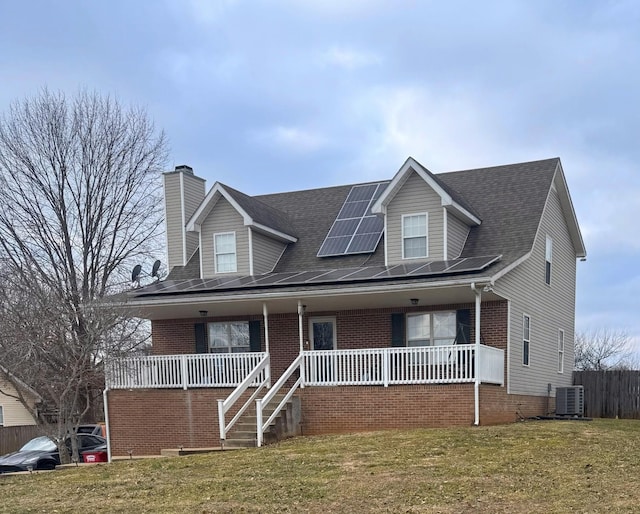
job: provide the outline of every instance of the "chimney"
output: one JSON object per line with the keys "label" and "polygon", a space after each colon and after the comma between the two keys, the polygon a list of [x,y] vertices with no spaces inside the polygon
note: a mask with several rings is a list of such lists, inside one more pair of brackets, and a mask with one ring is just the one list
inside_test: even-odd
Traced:
{"label": "chimney", "polygon": [[205,195],[205,180],[194,175],[193,169],[187,165],[180,165],[175,167],[175,171],[171,171],[163,173],[167,251],[167,265],[169,270],[176,266],[185,266],[198,247],[198,234],[186,232],[186,224],[192,215],[204,199]]}

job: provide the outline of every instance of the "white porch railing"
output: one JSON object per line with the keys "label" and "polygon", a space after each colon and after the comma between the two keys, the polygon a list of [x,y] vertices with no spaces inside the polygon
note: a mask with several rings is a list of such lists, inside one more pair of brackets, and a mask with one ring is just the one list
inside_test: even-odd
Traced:
{"label": "white porch railing", "polygon": [[[381,385],[455,383],[474,382],[474,363],[475,345],[450,345],[403,348],[387,348],[354,350],[308,351],[304,352],[304,369],[305,385],[310,386],[364,385]],[[504,380],[504,354],[502,350],[480,345],[479,374],[481,381],[503,385]]]}
{"label": "white porch railing", "polygon": [[[250,374],[267,355],[264,351],[251,353],[223,354],[198,354],[143,356],[109,360],[106,366],[106,386],[110,389],[169,388],[236,387]],[[263,382],[268,375],[268,370],[263,370],[262,375],[256,377],[255,384]]]}

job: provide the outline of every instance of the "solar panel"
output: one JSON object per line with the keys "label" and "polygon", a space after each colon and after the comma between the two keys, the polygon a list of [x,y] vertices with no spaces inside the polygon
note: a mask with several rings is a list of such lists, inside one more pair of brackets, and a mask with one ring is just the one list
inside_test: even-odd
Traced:
{"label": "solar panel", "polygon": [[374,252],[382,236],[384,225],[383,219],[371,213],[371,207],[387,186],[389,181],[379,183],[353,186],[341,208],[333,224],[319,250],[317,256],[322,257],[369,253]]}

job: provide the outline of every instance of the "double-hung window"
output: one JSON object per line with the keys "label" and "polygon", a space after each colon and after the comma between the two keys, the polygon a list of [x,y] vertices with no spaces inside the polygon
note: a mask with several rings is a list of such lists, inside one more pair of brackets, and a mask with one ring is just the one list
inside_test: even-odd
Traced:
{"label": "double-hung window", "polygon": [[420,214],[402,215],[402,251],[403,259],[422,258],[428,257],[428,236],[427,232],[428,224],[428,217],[427,213]]}
{"label": "double-hung window", "polygon": [[210,353],[233,353],[250,352],[249,322],[243,321],[238,321],[236,322],[213,322],[208,324],[209,340],[209,349]]}
{"label": "double-hung window", "polygon": [[545,258],[545,283],[551,285],[552,256],[552,250],[553,242],[551,237],[547,235],[546,237]]}
{"label": "double-hung window", "polygon": [[530,316],[525,314],[523,317],[523,337],[522,358],[522,362],[524,366],[529,366],[530,356],[530,339],[531,323]]}
{"label": "double-hung window", "polygon": [[231,273],[237,271],[236,244],[235,232],[229,232],[214,234],[215,273]]}
{"label": "double-hung window", "polygon": [[0,406],[0,427],[4,426],[3,410],[3,406]]}
{"label": "double-hung window", "polygon": [[413,314],[407,315],[407,345],[411,347],[422,346],[437,346],[454,344],[456,336],[456,311],[444,312]]}

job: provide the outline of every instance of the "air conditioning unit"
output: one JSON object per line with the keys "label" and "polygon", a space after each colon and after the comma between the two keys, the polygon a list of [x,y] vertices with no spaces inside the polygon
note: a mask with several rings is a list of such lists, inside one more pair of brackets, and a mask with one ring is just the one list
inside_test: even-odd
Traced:
{"label": "air conditioning unit", "polygon": [[556,415],[561,416],[578,416],[582,417],[584,414],[584,389],[582,385],[576,385],[578,386],[564,387],[560,387],[556,388]]}

